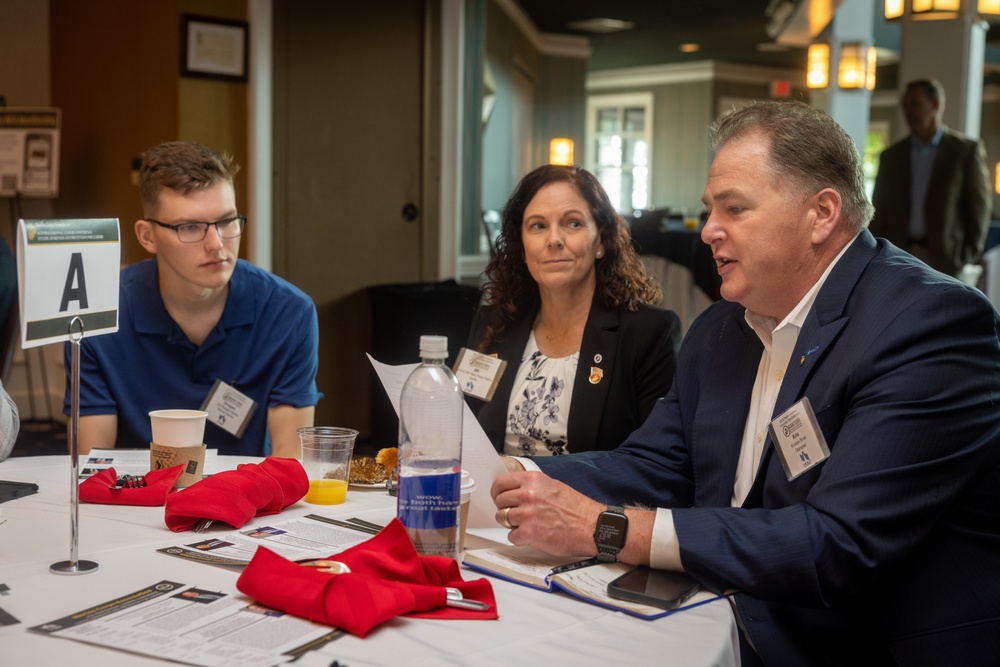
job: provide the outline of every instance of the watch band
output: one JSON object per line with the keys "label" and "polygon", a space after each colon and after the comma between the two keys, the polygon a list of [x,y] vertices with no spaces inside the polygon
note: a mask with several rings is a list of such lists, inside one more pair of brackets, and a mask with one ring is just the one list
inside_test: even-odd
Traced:
{"label": "watch band", "polygon": [[600,563],[617,562],[617,554],[619,549],[600,546],[599,545],[597,558]]}
{"label": "watch band", "polygon": [[[621,545],[602,544],[596,540],[597,534],[595,530],[595,541],[597,548],[597,560],[601,562],[616,562],[618,553],[621,549]],[[604,514],[616,514],[624,517],[624,507],[620,506],[608,506],[607,510],[599,515],[598,520],[598,526]]]}

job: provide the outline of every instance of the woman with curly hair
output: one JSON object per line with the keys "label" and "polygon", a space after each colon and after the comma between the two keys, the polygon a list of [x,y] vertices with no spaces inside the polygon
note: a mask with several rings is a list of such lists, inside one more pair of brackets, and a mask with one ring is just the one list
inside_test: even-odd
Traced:
{"label": "woman with curly hair", "polygon": [[551,455],[617,447],[645,418],[671,385],[680,335],[679,318],[672,312],[650,305],[659,301],[663,293],[646,271],[632,246],[627,223],[614,209],[596,177],[579,167],[544,165],[521,179],[502,211],[502,227],[486,270],[486,305],[478,309],[467,346],[508,362],[490,402],[469,399],[480,423],[498,451],[511,455]]}

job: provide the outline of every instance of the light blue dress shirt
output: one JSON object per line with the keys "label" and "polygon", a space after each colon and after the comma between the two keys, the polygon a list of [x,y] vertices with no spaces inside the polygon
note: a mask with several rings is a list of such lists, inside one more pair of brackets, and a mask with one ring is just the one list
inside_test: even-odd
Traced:
{"label": "light blue dress shirt", "polygon": [[924,217],[924,206],[933,165],[939,143],[943,133],[943,128],[939,128],[930,142],[924,142],[914,136],[910,137],[911,159],[911,180],[909,234],[910,238],[923,238],[926,234],[926,227]]}

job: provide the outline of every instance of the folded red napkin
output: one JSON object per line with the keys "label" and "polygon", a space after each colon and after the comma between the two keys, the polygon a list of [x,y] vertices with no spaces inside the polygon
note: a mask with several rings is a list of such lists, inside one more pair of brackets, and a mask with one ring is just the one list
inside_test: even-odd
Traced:
{"label": "folded red napkin", "polygon": [[183,464],[169,468],[152,470],[144,475],[146,486],[139,488],[127,488],[113,489],[109,487],[116,482],[117,474],[114,468],[110,467],[97,473],[80,483],[79,488],[79,498],[82,502],[147,506],[161,506],[165,504],[174,484],[183,471]]}
{"label": "folded red napkin", "polygon": [[[372,628],[396,616],[404,614],[428,618],[489,620],[498,618],[492,586],[487,579],[463,581],[456,560],[442,556],[419,556],[401,522],[396,518],[373,538],[329,558],[347,565],[351,571],[346,574],[331,574],[292,562],[261,546],[237,580],[237,588],[264,605],[304,618],[341,628],[363,638]],[[491,605],[488,611],[475,611],[446,607],[446,587],[458,588],[466,599],[477,600]]]}
{"label": "folded red napkin", "polygon": [[308,489],[308,479],[300,462],[296,459],[268,457],[259,464],[239,464],[236,469],[212,475],[172,495],[167,499],[165,511],[165,524],[173,531],[178,532],[191,529],[200,519],[207,519],[223,522],[238,529],[253,517],[276,513],[301,499]]}

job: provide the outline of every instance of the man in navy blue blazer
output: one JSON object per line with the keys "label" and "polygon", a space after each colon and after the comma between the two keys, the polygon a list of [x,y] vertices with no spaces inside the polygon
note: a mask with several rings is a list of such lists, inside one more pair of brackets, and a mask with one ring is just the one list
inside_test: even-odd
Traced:
{"label": "man in navy blue blazer", "polygon": [[688,572],[717,593],[733,588],[744,665],[996,665],[1000,659],[1000,355],[997,312],[983,294],[931,269],[865,229],[873,213],[865,193],[861,161],[851,138],[824,113],[799,102],[759,102],[727,115],[713,127],[716,152],[703,199],[710,213],[701,238],[710,245],[721,277],[723,301],[713,305],[694,323],[681,346],[674,385],[643,425],[615,450],[507,462],[513,472],[499,477],[492,487],[498,521],[511,528],[510,541],[564,556],[589,556]]}

